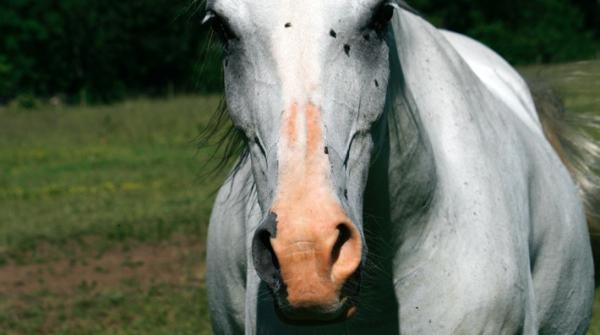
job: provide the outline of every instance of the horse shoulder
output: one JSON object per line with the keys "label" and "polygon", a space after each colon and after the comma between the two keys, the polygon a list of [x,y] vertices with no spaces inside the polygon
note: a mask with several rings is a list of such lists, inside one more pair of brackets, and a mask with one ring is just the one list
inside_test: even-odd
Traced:
{"label": "horse shoulder", "polygon": [[521,151],[527,158],[526,164],[528,205],[529,219],[529,251],[531,262],[531,268],[540,332],[551,330],[566,333],[581,333],[588,325],[593,297],[593,266],[585,217],[581,203],[581,197],[569,173],[555,151],[545,137],[540,136],[541,125],[527,84],[515,70],[499,56],[487,47],[467,37],[449,32],[442,32],[475,73],[494,95],[503,101],[517,118],[506,123],[516,130],[517,140],[514,144],[516,152]]}
{"label": "horse shoulder", "polygon": [[590,319],[594,293],[593,262],[585,216],[579,193],[567,170],[554,152],[548,153],[550,144],[540,143],[545,148],[538,150],[537,154],[531,156],[533,168],[529,185],[529,201],[531,221],[531,241],[530,246],[532,275],[536,296],[537,312],[540,323],[540,332],[569,333],[577,334],[584,333]]}
{"label": "horse shoulder", "polygon": [[[400,307],[400,319],[403,333],[411,334],[416,333],[446,334],[463,333],[535,333],[535,306],[532,298],[533,290],[529,269],[527,240],[523,225],[512,220],[524,221],[525,214],[510,210],[507,204],[497,202],[506,195],[492,184],[471,179],[455,186],[455,190],[438,199],[430,215],[422,224],[422,229],[413,231],[405,237],[395,269],[395,288]],[[440,187],[451,187],[450,183]]]}
{"label": "horse shoulder", "polygon": [[[484,127],[467,128],[468,123],[461,123],[465,131],[462,136],[439,140],[435,136],[433,145],[441,148],[436,157],[440,194],[430,214],[419,227],[404,237],[395,272],[396,293],[400,302],[403,333],[461,333],[463,329],[474,332],[492,329],[494,333],[535,333],[539,330],[560,329],[567,333],[579,333],[589,322],[588,310],[593,296],[591,256],[584,218],[577,192],[568,173],[543,135],[528,88],[520,76],[502,59],[484,46],[463,36],[450,33],[443,33],[478,79],[479,84],[488,88],[480,91],[484,100],[478,105],[486,109],[474,115]],[[469,77],[464,71],[460,76]]]}
{"label": "horse shoulder", "polygon": [[211,312],[213,331],[218,334],[242,334],[244,329],[245,317],[246,283],[247,272],[246,241],[247,237],[246,226],[248,211],[256,197],[252,187],[252,177],[249,160],[242,162],[237,171],[232,172],[220,189],[216,198],[211,215],[207,237],[206,280],[209,307]]}
{"label": "horse shoulder", "polygon": [[[480,43],[465,36],[447,31],[441,32],[487,88],[507,105],[508,109],[518,116],[521,122],[509,118],[507,124],[517,130],[519,143],[514,143],[528,158],[527,165],[530,220],[532,236],[531,254],[539,256],[544,255],[540,250],[545,247],[553,246],[549,249],[557,250],[558,245],[563,257],[544,257],[548,259],[565,259],[577,253],[578,264],[588,264],[587,234],[582,213],[580,196],[568,172],[560,161],[555,151],[544,137],[540,136],[541,124],[527,84],[514,68],[492,50]],[[556,264],[550,268],[557,270]],[[588,275],[589,270],[582,273]]]}
{"label": "horse shoulder", "polygon": [[[401,332],[406,334],[421,333],[442,334],[459,333],[468,329],[467,333],[535,333],[535,308],[529,267],[528,238],[527,186],[524,162],[526,158],[523,151],[515,150],[519,137],[515,128],[511,126],[517,118],[503,102],[486,87],[462,57],[438,31],[408,14],[395,30],[397,40],[405,47],[399,50],[404,79],[409,87],[411,102],[418,114],[422,127],[428,138],[436,167],[436,192],[427,214],[417,223],[400,222],[392,218],[394,225],[405,227],[400,240],[402,244],[394,258],[394,283],[396,295],[400,305]],[[421,59],[427,59],[427,66],[423,66]]]}

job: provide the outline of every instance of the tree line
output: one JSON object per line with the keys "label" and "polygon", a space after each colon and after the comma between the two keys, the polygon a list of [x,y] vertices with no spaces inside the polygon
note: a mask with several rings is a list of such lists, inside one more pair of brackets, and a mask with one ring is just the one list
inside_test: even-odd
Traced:
{"label": "tree line", "polygon": [[[0,0],[0,104],[23,94],[41,97],[61,96],[68,101],[107,102],[132,94],[161,95],[171,92],[219,92],[222,87],[221,51],[208,28],[201,25],[202,0]],[[597,0],[540,0],[491,2],[482,0],[411,0],[410,4],[437,26],[465,33],[483,41],[514,63],[556,62],[597,57],[600,49],[600,6]]]}

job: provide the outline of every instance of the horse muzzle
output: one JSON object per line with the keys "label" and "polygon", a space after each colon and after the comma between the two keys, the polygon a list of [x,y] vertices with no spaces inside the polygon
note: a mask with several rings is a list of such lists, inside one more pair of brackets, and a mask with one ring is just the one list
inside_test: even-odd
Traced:
{"label": "horse muzzle", "polygon": [[270,288],[274,295],[279,316],[284,321],[290,323],[327,323],[341,321],[353,316],[357,309],[358,295],[360,284],[360,268],[362,261],[362,241],[359,231],[343,213],[340,207],[340,211],[319,215],[318,219],[307,224],[306,218],[292,221],[281,221],[285,216],[280,217],[272,212],[255,233],[252,249],[255,269],[260,277]]}

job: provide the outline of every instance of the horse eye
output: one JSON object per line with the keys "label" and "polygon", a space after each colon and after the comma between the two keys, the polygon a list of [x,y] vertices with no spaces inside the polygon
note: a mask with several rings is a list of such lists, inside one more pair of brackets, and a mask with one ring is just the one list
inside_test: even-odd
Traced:
{"label": "horse eye", "polygon": [[395,6],[389,2],[385,2],[379,6],[375,11],[370,23],[370,28],[378,32],[382,32],[387,26],[387,25],[393,16]]}
{"label": "horse eye", "polygon": [[211,28],[215,33],[223,44],[225,45],[231,40],[237,39],[237,37],[231,28],[226,19],[219,15],[213,11],[209,10],[202,21],[202,24],[210,24]]}

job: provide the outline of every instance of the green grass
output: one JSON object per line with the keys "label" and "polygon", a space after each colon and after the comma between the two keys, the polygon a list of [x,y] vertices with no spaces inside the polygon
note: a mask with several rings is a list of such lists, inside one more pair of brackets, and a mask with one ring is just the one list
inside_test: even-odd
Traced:
{"label": "green grass", "polygon": [[548,83],[560,93],[564,98],[565,104],[569,110],[580,113],[591,113],[600,114],[600,61],[595,60],[593,61],[585,61],[548,66],[541,66],[541,65],[525,67],[519,70],[530,79],[537,80],[541,80]]}
{"label": "green grass", "polygon": [[50,109],[42,110],[0,110],[0,248],[10,251],[33,247],[41,240],[56,244],[91,235],[113,240],[121,240],[132,237],[138,239],[162,239],[173,233],[201,234],[212,204],[212,192],[218,187],[212,178],[208,180],[202,178],[206,153],[195,149],[195,139],[218,102],[217,98],[184,97],[169,101],[135,100],[108,107]]}
{"label": "green grass", "polygon": [[[49,281],[62,279],[49,276],[46,272],[62,260],[96,262],[101,255],[117,251],[115,257],[126,257],[127,250],[146,245],[168,244],[160,249],[169,252],[182,249],[171,242],[183,238],[202,244],[213,198],[222,175],[204,179],[207,170],[213,168],[213,164],[207,164],[208,150],[197,150],[196,139],[218,104],[219,97],[180,97],[169,100],[137,99],[110,106],[96,107],[43,107],[37,110],[0,109],[0,271],[5,270],[0,276],[10,277],[12,269],[35,266],[34,270]],[[144,289],[121,283],[106,283],[92,293],[77,290],[83,283],[71,278],[72,289],[56,293],[51,282],[36,288],[41,292],[27,292],[17,295],[12,294],[12,283],[0,286],[0,334],[197,334],[210,333],[205,302],[205,292],[201,280],[158,282],[150,284]],[[202,267],[203,251],[200,247],[197,255],[188,255],[181,262],[184,271]],[[106,271],[125,272],[117,265],[105,262]],[[90,280],[103,281],[101,272]],[[143,279],[144,272],[130,276]]]}
{"label": "green grass", "polygon": [[[204,237],[214,194],[224,174],[205,179],[204,174],[215,165],[204,163],[215,148],[197,150],[195,140],[219,102],[219,97],[184,96],[166,100],[136,99],[110,106],[90,107],[58,107],[44,106],[37,109],[0,108],[0,334],[211,334],[203,282]],[[578,112],[600,113],[600,61],[548,66],[536,66],[520,69],[531,77],[543,78],[563,92],[568,108]],[[589,334],[600,334],[600,298],[599,294]]]}
{"label": "green grass", "polygon": [[147,289],[124,289],[120,288],[97,293],[78,292],[72,299],[65,301],[64,297],[45,292],[38,292],[22,298],[28,300],[28,305],[2,310],[0,321],[6,334],[39,334],[48,333],[69,335],[102,334],[211,334],[210,327],[207,318],[206,294],[204,289],[183,287],[168,285],[157,285]]}

